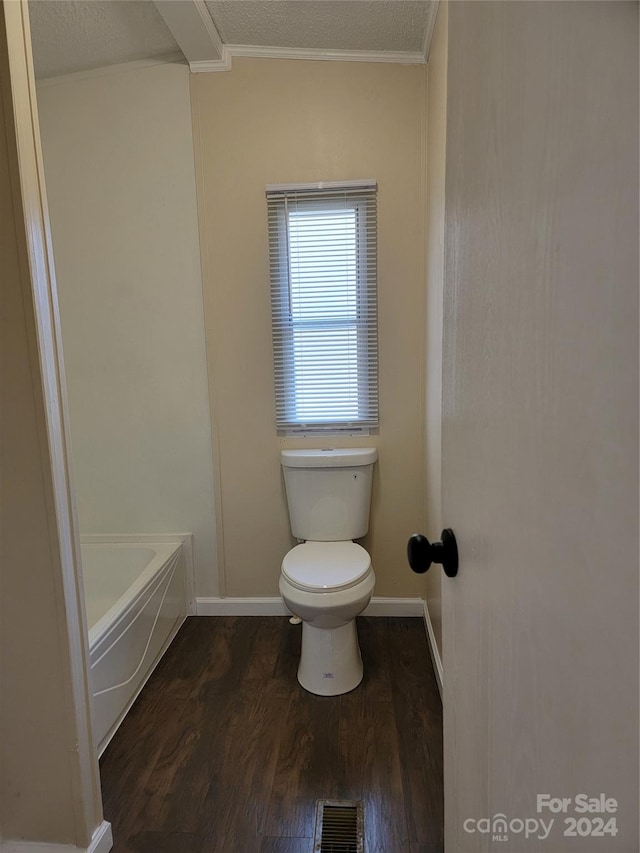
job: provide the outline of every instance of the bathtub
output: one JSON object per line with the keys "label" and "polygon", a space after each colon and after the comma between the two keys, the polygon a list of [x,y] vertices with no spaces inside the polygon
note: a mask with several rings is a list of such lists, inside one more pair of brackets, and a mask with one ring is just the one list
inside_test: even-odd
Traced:
{"label": "bathtub", "polygon": [[186,554],[182,539],[168,542],[100,542],[83,540],[81,546],[87,618],[89,633],[90,667],[94,706],[93,723],[95,741],[99,755],[103,752],[153,670],[187,615]]}

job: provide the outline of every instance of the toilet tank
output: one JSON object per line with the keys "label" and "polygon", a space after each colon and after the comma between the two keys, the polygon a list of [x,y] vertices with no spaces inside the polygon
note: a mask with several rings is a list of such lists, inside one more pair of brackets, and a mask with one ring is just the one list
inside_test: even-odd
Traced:
{"label": "toilet tank", "polygon": [[281,452],[281,463],[283,468],[292,534],[298,539],[316,541],[344,541],[363,537],[368,532],[372,482],[373,465],[377,458],[377,448],[352,448],[348,449],[312,450],[285,450]]}

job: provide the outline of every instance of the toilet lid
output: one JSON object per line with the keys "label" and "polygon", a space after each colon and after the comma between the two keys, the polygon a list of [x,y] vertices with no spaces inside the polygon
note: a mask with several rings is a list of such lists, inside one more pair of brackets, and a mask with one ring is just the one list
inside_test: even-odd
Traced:
{"label": "toilet lid", "polygon": [[351,586],[368,575],[371,565],[370,556],[366,550],[352,541],[324,542],[313,542],[309,541],[295,547],[285,555],[282,566],[283,575],[297,587],[313,591],[340,590]]}

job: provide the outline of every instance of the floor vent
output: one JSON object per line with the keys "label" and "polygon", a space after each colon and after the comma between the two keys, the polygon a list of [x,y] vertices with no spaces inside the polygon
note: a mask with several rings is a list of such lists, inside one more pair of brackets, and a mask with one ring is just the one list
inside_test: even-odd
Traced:
{"label": "floor vent", "polygon": [[364,853],[364,827],[362,802],[356,801],[317,800],[315,830],[313,853]]}

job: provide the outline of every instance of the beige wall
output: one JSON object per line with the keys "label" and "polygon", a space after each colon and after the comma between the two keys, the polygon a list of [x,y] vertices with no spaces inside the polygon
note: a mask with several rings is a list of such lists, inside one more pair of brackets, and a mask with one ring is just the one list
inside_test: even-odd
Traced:
{"label": "beige wall", "polygon": [[[58,733],[65,730],[66,701],[61,652],[56,641],[58,630],[55,586],[48,527],[47,499],[42,480],[50,459],[42,457],[38,431],[42,428],[42,410],[36,411],[34,403],[40,392],[30,376],[30,357],[22,298],[11,196],[3,120],[0,136],[0,169],[2,288],[3,324],[0,339],[2,343],[2,487],[1,622],[1,758],[0,799],[2,803],[1,826],[5,838],[16,838],[26,824],[35,823],[33,838],[72,841],[73,814],[67,791],[71,783],[70,767],[63,738],[48,739],[38,735],[38,727],[45,728],[40,708],[47,704],[47,726]],[[53,638],[53,642],[30,642],[22,628],[28,611],[31,637]],[[54,790],[50,789],[51,773],[55,766],[59,781]]]}
{"label": "beige wall", "polygon": [[[64,849],[86,849],[101,819],[98,769],[89,730],[86,634],[80,628],[71,543],[73,523],[70,491],[63,465],[64,439],[58,404],[59,383],[54,332],[55,292],[43,247],[46,209],[37,172],[38,131],[33,122],[27,76],[22,10],[18,3],[0,4],[0,340],[0,681],[0,838],[13,850],[10,840],[78,845]],[[20,849],[55,849],[26,842]],[[19,126],[20,152],[16,145],[16,126]]]}
{"label": "beige wall", "polygon": [[424,195],[423,152],[424,68],[380,64],[236,59],[230,74],[192,75],[192,102],[199,200],[208,357],[219,470],[220,516],[225,530],[220,552],[227,596],[277,595],[281,558],[292,545],[279,462],[281,446],[326,445],[326,440],[279,440],[274,425],[265,183],[375,178],[378,182],[379,254],[380,431],[371,438],[332,440],[331,444],[377,445],[380,460],[376,470],[370,535],[362,542],[370,551],[377,576],[376,595],[423,595],[425,580],[411,574],[405,559],[406,537],[423,527],[422,456],[424,296]]}
{"label": "beige wall", "polygon": [[[454,523],[450,519],[444,525],[441,515],[441,426],[442,404],[442,342],[445,187],[447,71],[448,3],[441,0],[432,39],[427,70],[427,233],[426,322],[425,461],[426,512],[427,526],[432,536],[437,537],[443,527]],[[442,656],[441,589],[442,570],[437,566],[428,571],[426,592],[428,609],[438,649]]]}
{"label": "beige wall", "polygon": [[193,532],[197,595],[217,595],[216,544],[212,462],[188,72],[185,65],[165,64],[151,67],[39,85],[38,96],[62,320],[81,531],[85,533],[132,533]]}

